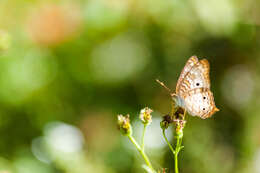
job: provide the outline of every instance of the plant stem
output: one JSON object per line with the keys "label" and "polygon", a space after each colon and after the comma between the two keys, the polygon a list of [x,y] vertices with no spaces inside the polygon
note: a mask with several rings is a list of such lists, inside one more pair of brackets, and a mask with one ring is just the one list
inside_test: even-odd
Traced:
{"label": "plant stem", "polygon": [[175,154],[175,152],[172,146],[168,140],[165,134],[165,129],[163,129],[163,136],[169,147],[173,154],[174,156]]}
{"label": "plant stem", "polygon": [[179,153],[178,148],[179,142],[179,138],[177,138],[176,150],[175,155],[175,173],[179,173],[178,168],[178,151]]}
{"label": "plant stem", "polygon": [[175,173],[179,173],[178,168],[178,154],[175,154]]}
{"label": "plant stem", "polygon": [[176,138],[177,138],[177,142],[175,150],[175,173],[179,173],[178,166],[178,155],[180,151],[183,147],[181,146],[182,142],[182,136],[177,135]]}
{"label": "plant stem", "polygon": [[147,124],[144,124],[144,127],[142,137],[142,143],[141,148],[144,152],[144,138],[146,130]]}
{"label": "plant stem", "polygon": [[155,172],[154,168],[153,168],[151,163],[150,163],[149,159],[145,153],[143,149],[142,151],[142,149],[136,141],[132,135],[128,135],[128,137],[130,140],[134,145],[137,149],[143,158],[146,164],[151,170],[153,172]]}

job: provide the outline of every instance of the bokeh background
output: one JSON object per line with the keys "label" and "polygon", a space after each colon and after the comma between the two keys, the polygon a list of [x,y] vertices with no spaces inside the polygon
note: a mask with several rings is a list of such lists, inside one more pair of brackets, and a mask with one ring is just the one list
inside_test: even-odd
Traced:
{"label": "bokeh background", "polygon": [[[216,104],[220,111],[211,118],[205,120],[195,117],[188,117],[184,133],[184,149],[180,155],[180,169],[182,173],[260,173],[260,17],[260,1],[209,0],[56,0],[0,0],[0,173],[126,173],[145,172],[142,168],[143,160],[125,137],[121,136],[116,127],[116,115],[130,113],[135,136],[139,141],[142,125],[138,118],[139,110],[146,106],[154,109],[152,125],[148,127],[146,138],[146,150],[156,168],[168,168],[168,171],[173,172],[173,158],[163,139],[159,125],[162,115],[169,113],[171,108],[170,98],[167,92],[154,81],[157,77],[174,90],[177,79],[187,59],[193,55],[208,59],[211,65],[211,82]],[[173,130],[168,129],[168,137],[173,141]]]}

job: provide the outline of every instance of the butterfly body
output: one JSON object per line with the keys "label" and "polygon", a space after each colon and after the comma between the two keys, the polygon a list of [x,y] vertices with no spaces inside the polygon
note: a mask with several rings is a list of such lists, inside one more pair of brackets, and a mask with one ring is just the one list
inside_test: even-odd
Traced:
{"label": "butterfly body", "polygon": [[190,115],[194,116],[198,116],[204,119],[212,116],[218,110],[215,105],[213,94],[210,90],[209,67],[209,62],[205,59],[199,61],[196,56],[192,56],[187,62],[182,71],[178,80],[176,88],[176,93],[171,95],[174,101],[175,101],[176,105],[185,109]]}

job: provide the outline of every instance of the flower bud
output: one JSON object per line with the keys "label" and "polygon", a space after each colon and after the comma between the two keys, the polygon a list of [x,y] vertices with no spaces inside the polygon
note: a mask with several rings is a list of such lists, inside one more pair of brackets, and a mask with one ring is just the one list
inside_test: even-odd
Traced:
{"label": "flower bud", "polygon": [[178,138],[182,138],[183,136],[183,130],[181,129],[176,128],[176,137]]}
{"label": "flower bud", "polygon": [[129,115],[124,116],[122,115],[118,115],[118,127],[122,134],[128,136],[126,135],[131,135],[132,133],[132,129],[131,127]]}
{"label": "flower bud", "polygon": [[163,129],[167,129],[169,126],[173,121],[173,117],[167,114],[168,115],[163,116],[163,119],[160,123],[161,128]]}
{"label": "flower bud", "polygon": [[140,111],[139,119],[140,118],[143,123],[144,124],[148,125],[149,124],[152,122],[152,117],[151,112],[152,114],[153,110],[147,107],[143,109]]}
{"label": "flower bud", "polygon": [[160,123],[160,127],[164,130],[168,128],[169,127],[169,123],[166,121],[162,120]]}
{"label": "flower bud", "polygon": [[185,120],[176,120],[176,137],[178,138],[182,138],[183,136],[183,130],[185,126],[186,122]]}

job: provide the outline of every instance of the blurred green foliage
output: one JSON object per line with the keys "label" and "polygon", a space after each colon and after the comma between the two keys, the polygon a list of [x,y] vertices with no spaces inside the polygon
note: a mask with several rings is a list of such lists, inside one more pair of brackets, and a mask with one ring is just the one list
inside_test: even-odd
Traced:
{"label": "blurred green foliage", "polygon": [[162,116],[170,111],[170,97],[155,81],[156,77],[166,82],[174,90],[177,79],[187,59],[193,55],[208,59],[211,65],[211,83],[217,106],[221,110],[211,118],[204,120],[194,117],[189,117],[184,133],[184,143],[185,147],[180,156],[180,172],[185,173],[237,173],[260,172],[260,136],[259,132],[260,96],[260,29],[260,1],[202,0],[141,0],[58,0],[54,1],[26,0],[0,0],[0,152],[0,173],[7,173],[59,173],[78,173],[95,172],[99,173],[132,172],[144,172],[141,167],[142,161],[138,154],[119,133],[116,129],[116,115],[130,113],[134,126],[135,135],[140,133],[138,113],[141,108],[148,106],[155,110],[154,119],[146,140],[148,151],[156,168],[167,168],[173,173],[173,159],[162,137],[159,125]]}

